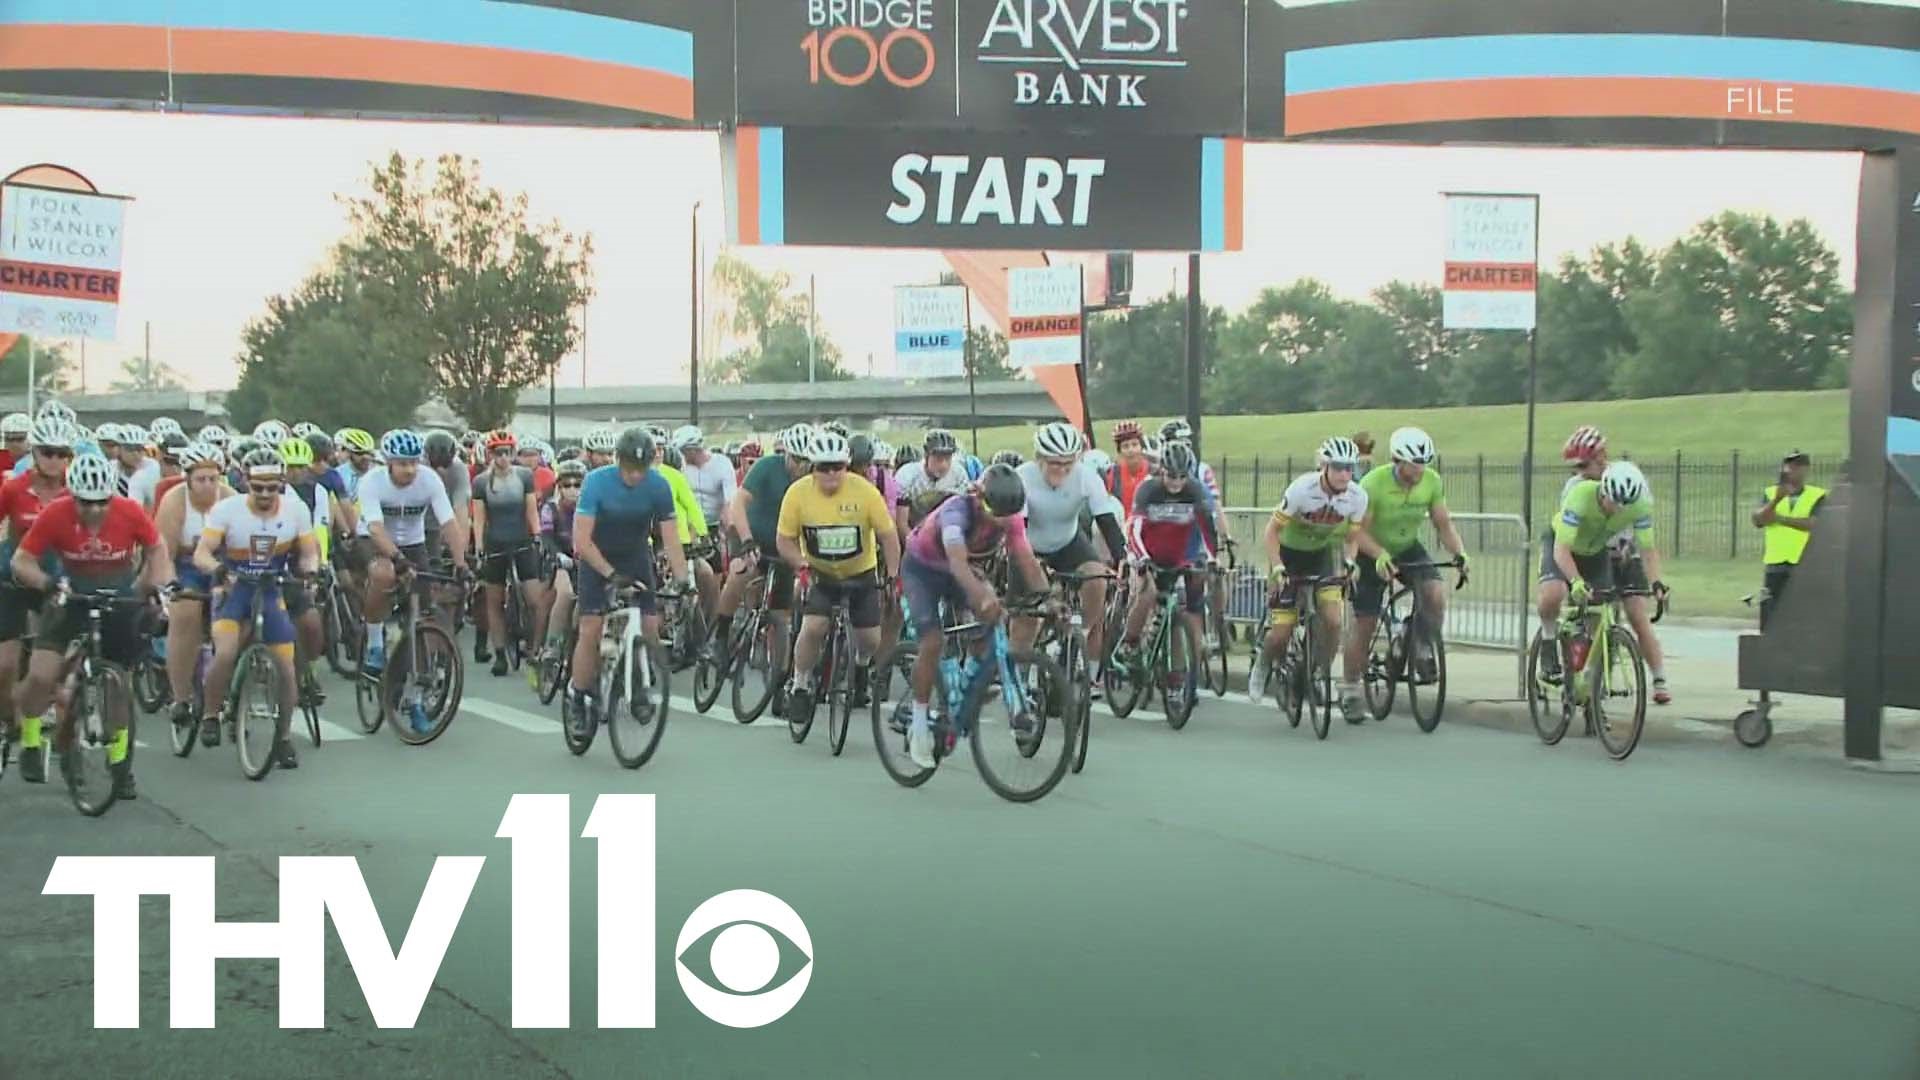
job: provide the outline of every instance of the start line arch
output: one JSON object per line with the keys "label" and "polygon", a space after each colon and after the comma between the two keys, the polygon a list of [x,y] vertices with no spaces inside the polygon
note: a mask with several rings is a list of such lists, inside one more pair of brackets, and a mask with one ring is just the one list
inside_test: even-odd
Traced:
{"label": "start line arch", "polygon": [[0,102],[170,110],[723,129],[730,230],[740,242],[942,248],[1004,323],[1002,269],[1064,250],[1235,251],[1245,199],[1239,164],[1244,140],[1349,139],[1375,142],[1856,150],[1862,153],[1850,442],[1853,467],[1843,611],[1847,757],[1878,760],[1882,702],[1919,699],[1920,607],[1887,598],[1920,596],[1920,562],[1886,557],[1920,543],[1920,10],[1908,0],[1203,0],[449,0],[222,3],[218,0],[14,0],[0,7]]}

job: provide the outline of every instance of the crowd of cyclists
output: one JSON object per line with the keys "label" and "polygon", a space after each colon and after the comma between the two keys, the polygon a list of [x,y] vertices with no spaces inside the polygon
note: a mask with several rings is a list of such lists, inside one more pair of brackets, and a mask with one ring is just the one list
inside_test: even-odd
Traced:
{"label": "crowd of cyclists", "polygon": [[[244,434],[210,424],[191,434],[170,418],[85,429],[71,409],[55,401],[1,419],[0,702],[8,753],[28,783],[46,780],[35,751],[48,741],[68,764],[59,683],[91,594],[153,600],[114,608],[104,623],[104,657],[132,666],[163,636],[168,720],[217,746],[234,662],[256,625],[281,677],[284,697],[271,753],[278,768],[295,768],[292,707],[324,697],[310,668],[350,633],[359,670],[378,675],[393,654],[389,616],[411,576],[438,567],[471,596],[472,658],[502,677],[519,661],[566,674],[560,723],[591,730],[607,618],[630,607],[643,614],[645,641],[660,641],[662,603],[694,610],[686,654],[724,674],[743,661],[736,623],[749,599],[779,627],[799,615],[789,654],[773,657],[779,714],[811,716],[819,686],[812,678],[836,617],[850,628],[853,692],[864,700],[877,684],[876,662],[907,640],[914,656],[903,710],[907,756],[931,769],[944,631],[959,612],[985,624],[1006,619],[1015,650],[1032,649],[1041,625],[1030,602],[1062,578],[1088,619],[1089,699],[1141,664],[1142,635],[1165,590],[1181,590],[1181,616],[1210,652],[1223,644],[1204,612],[1224,610],[1217,564],[1233,546],[1216,474],[1197,456],[1187,423],[1115,425],[1108,455],[1063,421],[1038,428],[1030,457],[1006,450],[985,461],[962,451],[952,431],[932,429],[917,446],[896,446],[838,423],[792,425],[771,438],[712,445],[699,426],[606,426],[566,450],[511,433],[334,430],[268,419]],[[1447,608],[1439,566],[1467,575],[1468,555],[1449,516],[1433,438],[1411,426],[1391,434],[1387,462],[1373,469],[1353,437],[1331,436],[1318,446],[1317,467],[1292,481],[1264,528],[1270,612],[1257,641],[1247,694],[1261,701],[1287,653],[1301,611],[1317,610],[1319,641],[1341,643],[1338,706],[1351,723],[1365,719],[1360,682],[1387,586],[1397,577],[1420,591],[1434,641]],[[1536,603],[1542,626],[1554,626],[1562,606],[1633,573],[1649,593],[1662,593],[1646,478],[1628,461],[1611,462],[1601,433],[1581,427],[1563,447],[1571,473],[1542,556]],[[1627,605],[1653,672],[1656,703],[1671,701],[1645,603]],[[117,797],[135,797],[127,730],[117,729],[107,750]],[[321,618],[314,579],[338,582],[357,603],[357,619]],[[196,692],[194,660],[210,632],[214,663]],[[1437,563],[1421,539],[1431,534],[1453,562]],[[395,723],[429,723],[417,710]]]}

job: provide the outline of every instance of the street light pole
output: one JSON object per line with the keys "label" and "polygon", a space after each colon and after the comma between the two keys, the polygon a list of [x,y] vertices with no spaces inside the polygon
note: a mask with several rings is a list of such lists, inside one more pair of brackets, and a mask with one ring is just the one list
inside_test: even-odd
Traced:
{"label": "street light pole", "polygon": [[700,274],[698,213],[702,203],[697,200],[693,205],[691,215],[690,270],[690,384],[689,423],[697,425],[699,421],[699,383],[701,314],[700,309]]}

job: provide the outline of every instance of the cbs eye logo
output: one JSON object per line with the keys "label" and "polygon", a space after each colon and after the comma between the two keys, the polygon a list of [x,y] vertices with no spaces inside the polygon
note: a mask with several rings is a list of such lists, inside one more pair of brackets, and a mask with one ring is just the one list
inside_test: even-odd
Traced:
{"label": "cbs eye logo", "polygon": [[[681,927],[674,949],[676,974],[685,997],[704,1015],[717,1023],[736,1028],[761,1027],[780,1019],[796,1006],[807,990],[813,970],[813,945],[806,925],[794,909],[777,897],[759,890],[739,889],[711,896],[690,914]],[[697,974],[694,968],[705,968],[712,980]]]}

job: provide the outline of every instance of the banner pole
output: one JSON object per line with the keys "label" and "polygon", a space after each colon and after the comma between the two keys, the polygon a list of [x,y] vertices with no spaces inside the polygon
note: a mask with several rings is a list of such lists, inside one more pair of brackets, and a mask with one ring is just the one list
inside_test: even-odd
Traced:
{"label": "banner pole", "polygon": [[971,290],[967,289],[964,293],[965,297],[963,335],[963,358],[968,384],[972,452],[977,458],[979,449],[978,436],[978,419],[975,374],[971,344]]}
{"label": "banner pole", "polygon": [[37,355],[37,340],[30,335],[28,339],[27,407],[27,414],[31,417],[35,415],[35,395]]}

